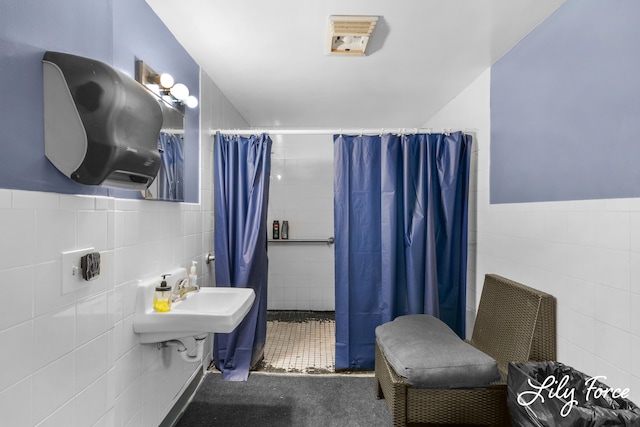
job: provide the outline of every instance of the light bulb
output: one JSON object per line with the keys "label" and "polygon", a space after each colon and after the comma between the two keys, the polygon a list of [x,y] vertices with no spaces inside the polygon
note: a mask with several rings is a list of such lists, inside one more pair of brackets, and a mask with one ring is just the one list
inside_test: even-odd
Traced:
{"label": "light bulb", "polygon": [[342,39],[345,44],[349,44],[353,42],[353,37],[351,36],[343,36]]}
{"label": "light bulb", "polygon": [[171,88],[174,84],[174,79],[171,75],[167,73],[164,73],[160,75],[160,85],[165,88]]}
{"label": "light bulb", "polygon": [[177,83],[171,88],[170,93],[177,99],[181,101],[184,101],[189,95],[189,91],[186,85],[185,85],[181,83]]}
{"label": "light bulb", "polygon": [[198,101],[196,97],[192,95],[191,95],[186,98],[185,103],[189,108],[196,108],[198,105]]}

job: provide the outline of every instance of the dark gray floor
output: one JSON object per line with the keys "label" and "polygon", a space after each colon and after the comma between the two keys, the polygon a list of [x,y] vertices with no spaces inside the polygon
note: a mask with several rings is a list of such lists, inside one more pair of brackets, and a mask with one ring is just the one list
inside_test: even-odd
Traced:
{"label": "dark gray floor", "polygon": [[244,426],[267,427],[303,426],[363,427],[392,426],[391,414],[383,400],[376,399],[374,391],[375,379],[370,376],[340,375],[305,375],[252,373],[247,382],[232,382],[222,381],[220,373],[208,373],[194,398],[177,425],[179,427],[221,426],[226,427]]}

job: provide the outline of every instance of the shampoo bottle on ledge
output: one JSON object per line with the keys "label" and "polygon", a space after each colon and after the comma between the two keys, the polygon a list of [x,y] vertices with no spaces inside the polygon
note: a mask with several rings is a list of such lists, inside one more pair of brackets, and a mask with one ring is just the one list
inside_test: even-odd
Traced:
{"label": "shampoo bottle on ledge", "polygon": [[196,267],[197,263],[196,261],[192,261],[192,265],[190,269],[190,272],[188,276],[188,286],[192,288],[197,287],[197,272]]}

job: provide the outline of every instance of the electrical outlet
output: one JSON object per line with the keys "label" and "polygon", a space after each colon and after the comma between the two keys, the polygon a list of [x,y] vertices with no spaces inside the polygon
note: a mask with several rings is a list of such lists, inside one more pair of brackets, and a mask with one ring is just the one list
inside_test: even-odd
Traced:
{"label": "electrical outlet", "polygon": [[91,284],[92,283],[83,279],[81,264],[81,257],[90,253],[95,252],[95,248],[87,248],[85,249],[63,252],[61,253],[61,272],[62,294],[65,294],[76,290]]}

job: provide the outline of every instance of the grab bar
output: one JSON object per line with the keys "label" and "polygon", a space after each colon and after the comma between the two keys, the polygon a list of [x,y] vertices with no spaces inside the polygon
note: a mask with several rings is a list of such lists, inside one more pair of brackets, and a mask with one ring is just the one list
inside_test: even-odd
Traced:
{"label": "grab bar", "polygon": [[330,237],[326,239],[269,239],[268,242],[271,243],[288,243],[286,242],[293,243],[325,243],[329,245],[334,243],[335,240],[334,237]]}

